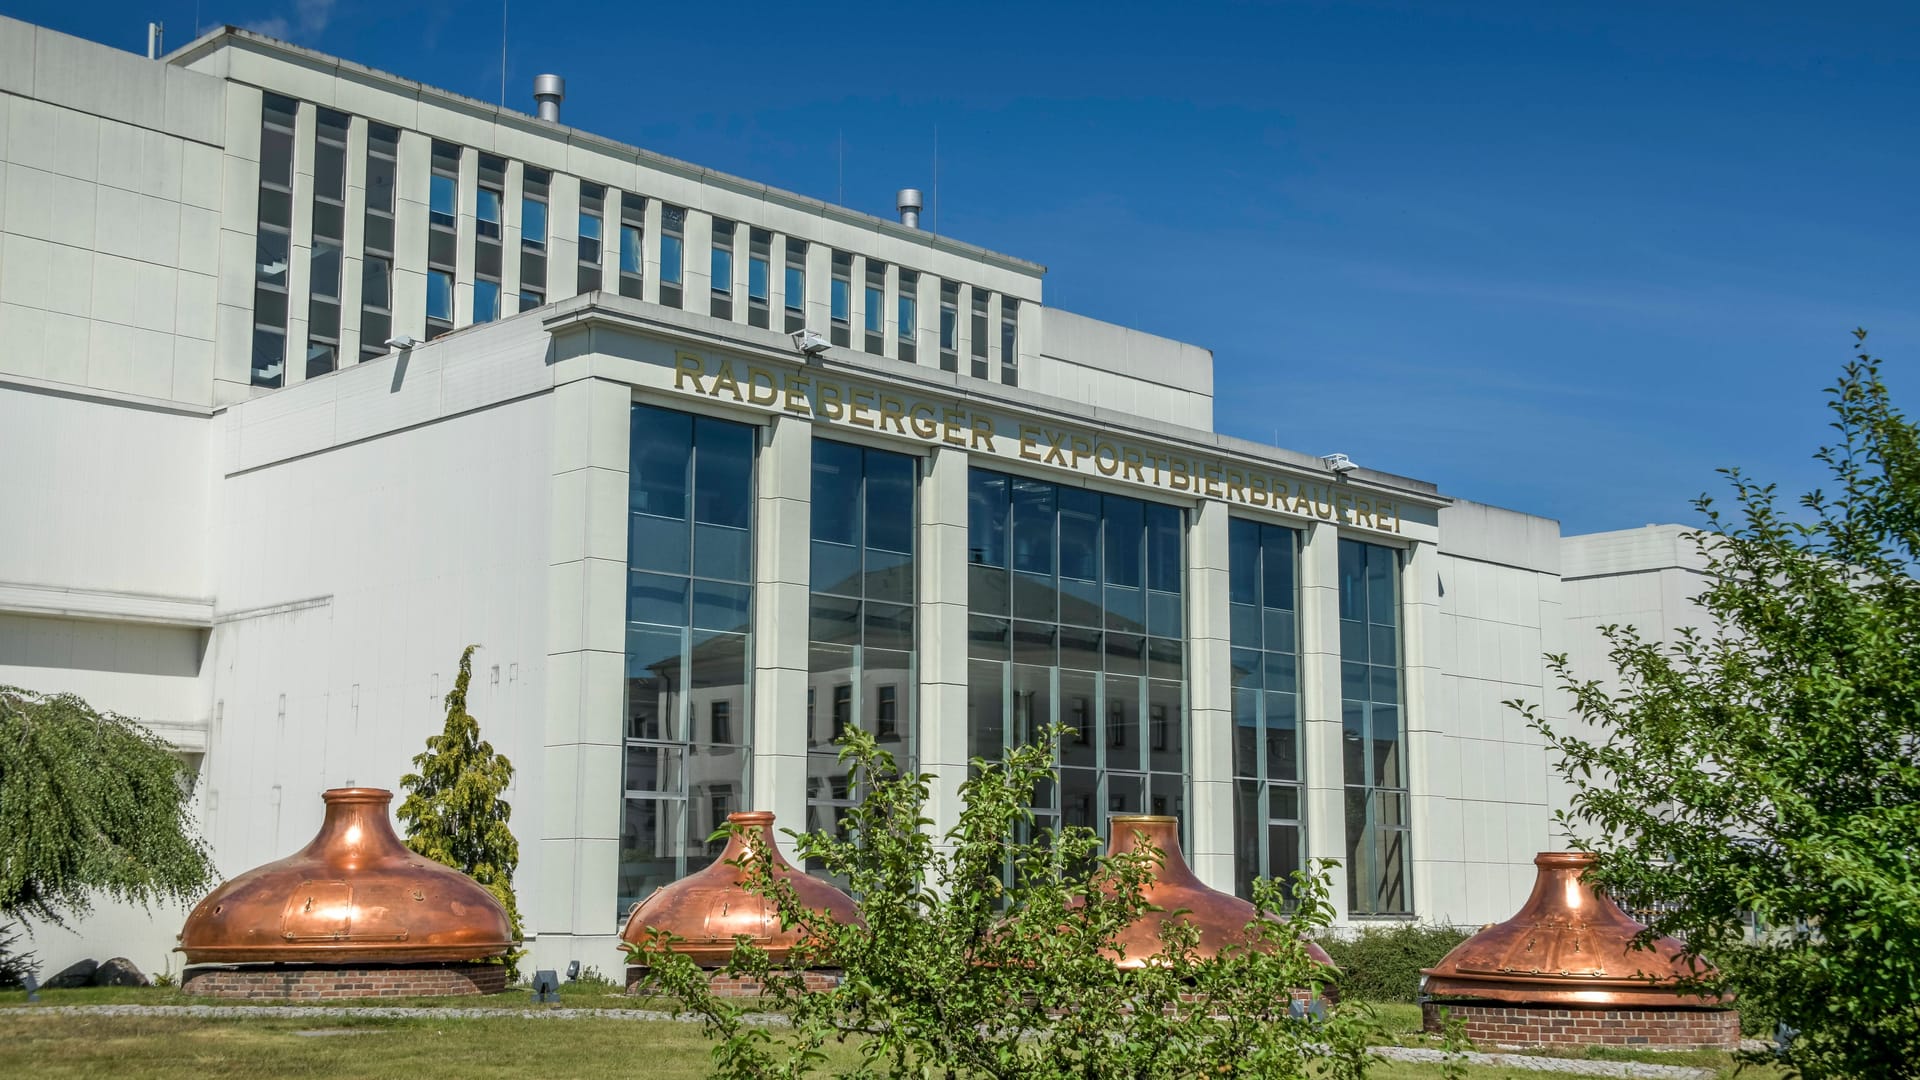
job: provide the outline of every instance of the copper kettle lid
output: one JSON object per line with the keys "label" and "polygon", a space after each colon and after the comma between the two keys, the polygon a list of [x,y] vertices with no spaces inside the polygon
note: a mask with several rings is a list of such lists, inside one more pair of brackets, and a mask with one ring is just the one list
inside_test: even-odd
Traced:
{"label": "copper kettle lid", "polygon": [[1531,894],[1514,918],[1482,929],[1423,972],[1425,993],[1438,997],[1464,997],[1527,1003],[1603,1006],[1712,1006],[1716,1003],[1674,990],[1675,981],[1696,974],[1683,957],[1684,945],[1668,936],[1655,939],[1650,949],[1634,949],[1631,942],[1647,928],[1586,882],[1584,872],[1598,860],[1586,852],[1547,852],[1536,855],[1537,878]]}
{"label": "copper kettle lid", "polygon": [[[1146,912],[1118,934],[1116,943],[1122,952],[1117,965],[1123,968],[1142,968],[1165,950],[1160,927],[1178,917],[1199,927],[1196,954],[1203,959],[1215,956],[1231,946],[1254,946],[1259,940],[1248,935],[1247,928],[1259,914],[1254,905],[1233,895],[1207,887],[1186,863],[1180,842],[1178,818],[1164,815],[1114,814],[1109,817],[1109,855],[1142,850],[1148,841],[1162,854],[1153,873],[1143,888],[1143,898],[1159,910]],[[1316,943],[1304,941],[1310,955],[1325,967],[1335,967],[1331,957]]]}
{"label": "copper kettle lid", "polygon": [[328,964],[457,961],[499,956],[512,948],[511,926],[505,911],[489,892],[467,875],[409,851],[396,835],[388,811],[393,794],[384,788],[334,788],[323,793],[327,811],[319,832],[299,853],[239,874],[210,892],[190,913],[177,939],[188,964],[290,962]]}
{"label": "copper kettle lid", "polygon": [[783,928],[774,901],[746,888],[747,876],[742,857],[764,850],[771,853],[775,874],[790,883],[802,905],[825,912],[842,925],[864,923],[853,900],[834,886],[799,871],[781,854],[773,831],[774,813],[763,811],[729,813],[728,822],[744,827],[730,836],[725,850],[709,865],[677,881],[661,886],[631,910],[620,937],[629,944],[641,943],[650,929],[664,930],[680,938],[670,948],[705,966],[719,966],[731,958],[737,937],[744,936],[776,960],[784,960],[803,937],[800,927]]}

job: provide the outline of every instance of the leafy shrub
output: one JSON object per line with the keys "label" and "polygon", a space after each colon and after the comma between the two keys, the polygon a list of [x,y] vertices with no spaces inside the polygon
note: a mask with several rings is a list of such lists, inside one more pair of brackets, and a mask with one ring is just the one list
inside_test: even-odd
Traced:
{"label": "leafy shrub", "polygon": [[1417,1000],[1421,969],[1430,968],[1473,932],[1459,927],[1398,924],[1389,926],[1366,926],[1350,938],[1326,936],[1319,941],[1343,971],[1342,994],[1359,1001],[1412,1003]]}
{"label": "leafy shrub", "polygon": [[18,950],[19,933],[16,924],[0,924],[0,989],[17,989],[23,986],[27,975],[36,969],[33,953]]}

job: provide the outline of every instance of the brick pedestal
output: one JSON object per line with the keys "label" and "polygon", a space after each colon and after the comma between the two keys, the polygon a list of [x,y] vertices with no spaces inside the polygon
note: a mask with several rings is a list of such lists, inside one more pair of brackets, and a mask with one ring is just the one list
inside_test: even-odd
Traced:
{"label": "brick pedestal", "polygon": [[[709,986],[715,996],[727,998],[751,998],[761,996],[763,989],[759,982],[750,978],[727,976],[717,970],[710,973]],[[839,970],[822,970],[804,971],[802,978],[806,989],[811,992],[820,992],[835,989],[842,979]],[[632,994],[640,992],[640,983],[645,979],[648,969],[642,966],[629,966],[626,970],[626,992]]]}
{"label": "brick pedestal", "polygon": [[1444,1009],[1464,1022],[1467,1037],[1477,1044],[1577,1046],[1594,1045],[1627,1045],[1667,1048],[1738,1049],[1740,1041],[1739,1013],[1732,1010],[1690,1009],[1617,1009],[1541,1006],[1479,1002],[1431,1001],[1422,1003],[1423,1028],[1437,1034],[1445,1029],[1439,1013]]}
{"label": "brick pedestal", "polygon": [[182,975],[182,991],[190,995],[240,999],[302,1000],[475,995],[499,993],[505,989],[506,967],[498,964],[456,963],[448,964],[337,966],[311,965],[189,966]]}

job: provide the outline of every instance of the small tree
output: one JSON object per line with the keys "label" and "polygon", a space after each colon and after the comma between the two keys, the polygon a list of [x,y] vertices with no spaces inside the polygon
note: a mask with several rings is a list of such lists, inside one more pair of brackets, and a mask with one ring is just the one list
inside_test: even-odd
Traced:
{"label": "small tree", "polygon": [[[445,697],[446,719],[442,734],[428,737],[426,750],[412,759],[416,771],[401,778],[406,796],[397,812],[409,849],[466,873],[487,889],[507,909],[515,941],[521,940],[522,930],[511,880],[518,863],[518,844],[509,827],[511,806],[501,797],[512,781],[513,767],[505,756],[495,752],[490,743],[481,739],[477,720],[467,712],[466,702],[471,676],[471,658],[478,645],[469,645],[462,653],[454,686]],[[504,958],[511,978],[517,978],[517,951]]]}
{"label": "small tree", "polygon": [[[1920,550],[1920,432],[1892,404],[1877,361],[1861,351],[1828,393],[1838,439],[1815,454],[1835,478],[1835,491],[1806,494],[1796,520],[1778,506],[1774,490],[1728,469],[1739,512],[1727,518],[1704,495],[1697,503],[1708,523],[1698,539],[1709,581],[1699,601],[1715,627],[1662,644],[1645,640],[1629,627],[1605,627],[1619,689],[1577,680],[1563,655],[1549,660],[1593,735],[1553,729],[1533,707],[1517,704],[1560,753],[1560,771],[1576,788],[1565,824],[1601,856],[1593,875],[1613,894],[1655,912],[1650,932],[1682,937],[1689,953],[1718,965],[1696,988],[1736,997],[1742,1009],[1798,1029],[1785,1054],[1804,1077],[1920,1078],[1920,584],[1913,576]],[[1760,922],[1751,940],[1744,920]]]}
{"label": "small tree", "polygon": [[[632,962],[649,966],[654,983],[702,1018],[715,1038],[715,1076],[738,1079],[815,1074],[828,1041],[856,1043],[862,1065],[839,1076],[869,1078],[1051,1078],[1167,1080],[1177,1077],[1363,1077],[1373,1025],[1364,1007],[1341,1008],[1325,1021],[1289,1017],[1293,990],[1323,990],[1331,973],[1313,961],[1299,935],[1332,919],[1325,870],[1294,877],[1291,921],[1262,917],[1251,925],[1258,948],[1236,947],[1213,959],[1197,955],[1197,930],[1184,920],[1168,922],[1158,963],[1130,972],[1116,966],[1118,933],[1149,909],[1142,892],[1162,854],[1151,849],[1106,857],[1098,836],[1084,827],[1035,832],[1031,807],[1036,785],[1052,777],[1058,728],[1046,744],[1015,749],[1003,762],[975,761],[960,822],[937,845],[922,814],[932,777],[901,773],[866,731],[849,731],[840,754],[866,798],[846,815],[844,837],[817,832],[798,838],[797,853],[849,881],[865,925],[841,925],[801,905],[789,882],[773,875],[771,853],[757,844],[747,866],[749,888],[774,899],[783,926],[801,928],[804,938],[782,965],[741,937],[726,972],[760,981],[767,1002],[789,1014],[793,1028],[777,1037],[710,992],[707,974],[669,948],[672,939],[660,931],[628,951]],[[801,974],[816,967],[842,971],[837,989],[810,993]],[[1254,892],[1264,917],[1284,902],[1278,882],[1261,881]]]}
{"label": "small tree", "polygon": [[46,694],[0,685],[0,916],[64,925],[67,918],[86,915],[100,894],[125,903],[194,899],[213,879],[209,852],[195,832],[190,806],[196,776],[174,749],[127,717],[96,710],[74,694]]}

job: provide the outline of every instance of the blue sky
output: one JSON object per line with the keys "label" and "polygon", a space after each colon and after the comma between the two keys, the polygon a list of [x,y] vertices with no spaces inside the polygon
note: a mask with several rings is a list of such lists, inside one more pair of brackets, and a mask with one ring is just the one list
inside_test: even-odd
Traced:
{"label": "blue sky", "polygon": [[[1431,480],[1452,495],[1558,517],[1568,533],[1692,519],[1691,496],[1722,489],[1713,469],[1733,464],[1796,492],[1819,482],[1808,455],[1827,433],[1820,394],[1849,354],[1849,328],[1868,326],[1897,392],[1909,387],[1920,346],[1920,66],[1920,4],[1611,2],[998,5],[637,5],[584,2],[509,10],[508,104],[529,109],[531,76],[551,69],[569,78],[568,122],[728,172],[889,216],[896,187],[931,187],[938,128],[939,231],[1048,265],[1047,303],[1213,348],[1219,430]],[[7,14],[129,48],[143,47],[145,20],[163,18],[176,45],[193,24],[237,23],[490,101],[500,98],[500,8],[413,0],[59,4],[34,0],[0,5]]]}

